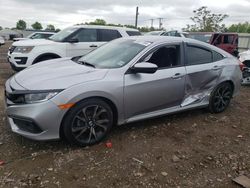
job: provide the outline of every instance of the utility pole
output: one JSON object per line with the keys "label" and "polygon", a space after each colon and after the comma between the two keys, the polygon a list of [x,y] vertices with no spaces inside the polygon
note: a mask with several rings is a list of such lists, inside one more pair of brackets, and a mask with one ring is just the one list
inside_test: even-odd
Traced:
{"label": "utility pole", "polygon": [[163,18],[158,18],[159,20],[159,29],[163,28],[162,27],[162,22]]}
{"label": "utility pole", "polygon": [[136,9],[136,13],[135,24],[135,28],[137,28],[138,20],[139,11],[139,7],[137,5]]}
{"label": "utility pole", "polygon": [[151,28],[153,28],[153,25],[154,19],[150,19],[151,21]]}

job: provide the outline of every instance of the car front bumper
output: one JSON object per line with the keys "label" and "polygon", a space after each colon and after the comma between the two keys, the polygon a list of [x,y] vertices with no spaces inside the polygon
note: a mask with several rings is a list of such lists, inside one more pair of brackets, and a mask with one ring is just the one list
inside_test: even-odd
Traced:
{"label": "car front bumper", "polygon": [[[56,105],[51,102],[44,102],[46,103],[27,105],[19,105],[7,106],[6,111],[8,122],[11,127],[12,131],[27,138],[35,140],[43,140],[60,139],[60,127],[61,121],[63,117],[60,109]],[[35,125],[36,131],[31,131],[33,125]],[[22,123],[20,121],[26,122],[25,128]],[[26,127],[29,126],[31,127]]]}
{"label": "car front bumper", "polygon": [[[49,101],[39,103],[29,104],[14,104],[5,96],[5,110],[7,115],[7,119],[12,131],[27,138],[35,140],[52,140],[60,138],[60,128],[61,122],[66,111],[60,109],[56,104],[49,100]],[[7,80],[6,85],[6,92],[11,87],[8,87],[9,82]]]}
{"label": "car front bumper", "polygon": [[26,68],[32,64],[32,60],[31,59],[27,54],[15,53],[14,52],[12,53],[8,52],[7,60],[10,64],[13,70],[18,71],[22,70]]}

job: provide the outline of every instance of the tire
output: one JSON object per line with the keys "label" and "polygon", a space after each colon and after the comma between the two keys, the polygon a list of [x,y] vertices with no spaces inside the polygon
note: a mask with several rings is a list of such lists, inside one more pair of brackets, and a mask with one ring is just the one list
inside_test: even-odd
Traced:
{"label": "tire", "polygon": [[69,143],[83,147],[93,145],[98,143],[104,139],[110,131],[113,125],[113,112],[110,106],[104,101],[96,98],[97,99],[91,99],[85,100],[79,103],[71,109],[69,111],[66,115],[63,122],[62,127],[64,136]]}
{"label": "tire", "polygon": [[209,105],[209,109],[211,113],[220,113],[226,110],[226,109],[229,105],[233,94],[233,89],[231,84],[227,82],[224,82],[216,87],[216,88],[212,93],[210,99]]}

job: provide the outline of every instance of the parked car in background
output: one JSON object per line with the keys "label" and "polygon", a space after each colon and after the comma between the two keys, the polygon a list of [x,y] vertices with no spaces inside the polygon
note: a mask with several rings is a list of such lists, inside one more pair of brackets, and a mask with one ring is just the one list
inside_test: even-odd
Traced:
{"label": "parked car in background", "polygon": [[145,33],[144,35],[148,36],[149,35],[155,36],[159,36],[165,32],[166,31],[161,31],[163,30],[159,31],[153,31]]}
{"label": "parked car in background", "polygon": [[5,44],[5,42],[4,38],[0,36],[0,46]]}
{"label": "parked car in background", "polygon": [[63,57],[68,57],[81,56],[86,54],[104,44],[112,40],[117,38],[137,35],[141,35],[140,34],[139,30],[122,27],[101,26],[95,25],[81,25],[67,28],[57,33],[48,39],[27,40],[23,41],[14,42],[10,48],[8,54],[8,60],[14,70],[18,71],[23,69],[27,67],[42,61],[52,59]]}
{"label": "parked car in background", "polygon": [[151,35],[155,36],[153,35],[160,36],[165,36],[180,37],[185,37],[183,38],[187,37],[188,33],[189,32],[183,32],[175,30],[170,30],[172,31],[154,31],[146,33],[145,35]]}
{"label": "parked car in background", "polygon": [[210,44],[222,49],[231,54],[237,57],[239,52],[238,51],[238,43],[239,37],[237,33],[222,33],[204,32],[189,32],[188,37],[194,39],[209,43],[211,43]]}
{"label": "parked car in background", "polygon": [[247,50],[247,51],[240,53],[239,54],[239,60],[243,63],[244,67],[241,69],[243,69],[242,74],[243,79],[242,80],[242,84],[250,84],[250,50]]}
{"label": "parked car in background", "polygon": [[161,34],[163,36],[169,36],[178,37],[182,37],[186,38],[188,36],[188,32],[185,32],[174,30],[170,31],[168,31]]}
{"label": "parked car in background", "polygon": [[118,39],[110,42],[82,57],[68,58],[63,58],[46,61],[30,67],[16,74],[6,82],[5,90],[8,121],[13,131],[30,139],[43,140],[65,138],[71,143],[83,146],[90,145],[100,142],[109,132],[113,126],[128,123],[194,108],[207,108],[213,113],[224,112],[230,103],[231,98],[239,92],[241,80],[241,72],[238,60],[226,52],[208,44],[187,38],[175,37],[143,36],[141,37],[131,37]]}
{"label": "parked car in background", "polygon": [[56,33],[54,32],[35,32],[31,34],[25,38],[13,38],[13,41],[18,41],[32,39],[47,39]]}

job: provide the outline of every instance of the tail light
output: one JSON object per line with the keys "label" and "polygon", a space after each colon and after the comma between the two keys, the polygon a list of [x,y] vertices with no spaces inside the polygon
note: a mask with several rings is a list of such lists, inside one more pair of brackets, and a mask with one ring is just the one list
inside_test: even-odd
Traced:
{"label": "tail light", "polygon": [[239,66],[241,71],[243,71],[243,70],[245,66],[240,60],[239,62]]}

